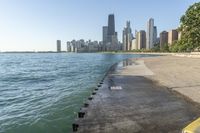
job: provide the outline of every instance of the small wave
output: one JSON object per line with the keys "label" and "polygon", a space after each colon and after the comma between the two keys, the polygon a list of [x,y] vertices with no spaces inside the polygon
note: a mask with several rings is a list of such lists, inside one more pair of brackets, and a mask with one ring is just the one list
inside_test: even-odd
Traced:
{"label": "small wave", "polygon": [[[24,54],[6,54],[0,57],[0,70],[1,74],[0,79],[0,133],[20,133],[24,132],[31,133],[42,133],[46,132],[51,133],[63,133],[71,131],[71,124],[75,116],[74,112],[77,112],[84,102],[91,93],[92,90],[108,70],[110,66],[124,59],[132,57],[140,57],[137,55],[133,55],[93,54]],[[4,64],[2,68],[2,64]]]}

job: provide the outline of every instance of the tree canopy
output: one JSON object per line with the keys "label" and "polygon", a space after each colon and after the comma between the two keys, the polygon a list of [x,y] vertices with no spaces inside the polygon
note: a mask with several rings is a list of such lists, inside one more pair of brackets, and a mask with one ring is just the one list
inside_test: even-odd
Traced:
{"label": "tree canopy", "polygon": [[176,43],[174,47],[175,47],[176,51],[192,51],[198,48],[200,48],[200,2],[198,2],[189,7],[184,15],[181,17],[180,22],[180,26],[179,31],[181,34],[181,39]]}

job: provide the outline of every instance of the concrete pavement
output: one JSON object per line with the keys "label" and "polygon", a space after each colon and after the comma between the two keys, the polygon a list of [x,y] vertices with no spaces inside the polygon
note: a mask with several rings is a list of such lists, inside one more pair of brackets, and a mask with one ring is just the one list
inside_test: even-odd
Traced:
{"label": "concrete pavement", "polygon": [[[94,99],[89,102],[89,106],[83,109],[85,112],[84,118],[80,118],[75,121],[79,125],[77,133],[180,133],[182,129],[189,123],[200,116],[199,105],[196,104],[186,99],[182,96],[155,82],[146,77],[154,75],[154,72],[150,70],[141,71],[141,73],[132,73],[128,74],[127,67],[126,65],[135,65],[134,68],[138,64],[133,62],[133,60],[129,60],[123,68],[117,67],[119,69],[110,73],[109,74],[104,81],[103,85],[99,89],[94,97]],[[110,86],[121,86],[123,90],[110,90]],[[142,66],[141,61],[139,64]],[[143,68],[147,68],[143,66]]]}

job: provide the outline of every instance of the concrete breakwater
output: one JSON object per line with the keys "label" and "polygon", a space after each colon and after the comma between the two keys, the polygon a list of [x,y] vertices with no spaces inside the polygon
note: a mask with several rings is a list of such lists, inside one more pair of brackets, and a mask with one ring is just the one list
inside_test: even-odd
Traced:
{"label": "concrete breakwater", "polygon": [[[130,59],[123,62],[121,66],[119,65],[114,65],[106,76],[99,84],[94,90],[90,97],[78,114],[78,117],[75,121],[73,125],[73,131],[80,133],[114,133],[112,132],[118,133],[127,132],[125,133],[150,132],[158,133],[162,132],[165,133],[169,132],[178,133],[184,127],[193,120],[200,116],[199,105],[172,91],[167,87],[163,85],[153,77],[157,76],[156,65],[153,70],[150,66],[151,60],[163,60],[166,58],[174,58],[166,56],[167,57],[161,57],[142,59]],[[119,86],[123,89],[115,90],[109,89],[112,87],[119,87]]]}
{"label": "concrete breakwater", "polygon": [[77,132],[80,127],[80,120],[84,118],[87,112],[89,106],[91,106],[92,102],[91,102],[96,94],[97,94],[99,90],[102,86],[104,83],[105,79],[108,75],[114,71],[115,71],[116,66],[117,68],[118,63],[115,63],[115,64],[110,67],[110,68],[104,76],[103,78],[97,86],[98,87],[94,88],[93,93],[92,91],[91,96],[88,97],[88,101],[83,104],[83,107],[81,107],[79,112],[77,114],[77,119],[75,119],[74,123],[72,125],[72,130],[73,132]]}

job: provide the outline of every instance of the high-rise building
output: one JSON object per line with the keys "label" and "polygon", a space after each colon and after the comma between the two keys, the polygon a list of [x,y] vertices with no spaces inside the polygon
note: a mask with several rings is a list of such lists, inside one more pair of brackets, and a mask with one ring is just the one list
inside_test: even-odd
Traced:
{"label": "high-rise building", "polygon": [[123,51],[128,51],[132,49],[131,46],[132,48],[132,44],[133,36],[132,31],[130,25],[130,21],[127,21],[126,24],[126,26],[123,31],[123,38],[122,36],[123,40]]}
{"label": "high-rise building", "polygon": [[165,46],[163,45],[168,45],[168,32],[164,31],[160,33],[160,49],[161,49]]}
{"label": "high-rise building", "polygon": [[102,37],[103,44],[106,44],[108,35],[108,26],[103,26],[103,30],[102,28],[103,32],[103,39]]}
{"label": "high-rise building", "polygon": [[114,14],[110,14],[108,17],[108,35],[111,35],[109,36],[115,35],[115,23]]}
{"label": "high-rise building", "polygon": [[108,14],[108,32],[107,39],[108,43],[109,43],[113,46],[111,46],[113,50],[115,49],[113,49],[114,45],[116,45],[117,42],[118,44],[117,33],[116,31],[115,33],[115,18],[114,14],[110,14],[109,16]]}
{"label": "high-rise building", "polygon": [[172,30],[168,32],[168,44],[171,45],[172,45],[172,43],[177,40],[178,40],[178,31],[176,30]]}
{"label": "high-rise building", "polygon": [[139,34],[137,30],[135,30],[135,39],[136,47],[138,50],[138,42]]}
{"label": "high-rise building", "polygon": [[103,29],[103,44],[105,48],[105,50],[118,50],[118,41],[117,32],[115,30],[115,21],[114,14],[110,14],[108,17],[108,26],[104,26]]}
{"label": "high-rise building", "polygon": [[66,43],[67,47],[67,52],[71,52],[71,43],[69,41]]}
{"label": "high-rise building", "polygon": [[154,19],[152,18],[150,18],[147,23],[147,27],[146,40],[146,49],[150,49],[153,48],[153,44],[154,34]]}
{"label": "high-rise building", "polygon": [[61,40],[57,40],[57,52],[61,52]]}
{"label": "high-rise building", "polygon": [[137,39],[136,37],[137,41],[138,49],[146,49],[146,32],[143,30],[139,30],[141,31],[137,32]]}
{"label": "high-rise building", "polygon": [[75,52],[76,44],[76,40],[72,40],[71,43],[71,52]]}
{"label": "high-rise building", "polygon": [[153,46],[155,46],[157,42],[157,28],[158,27],[154,26],[153,35]]}

